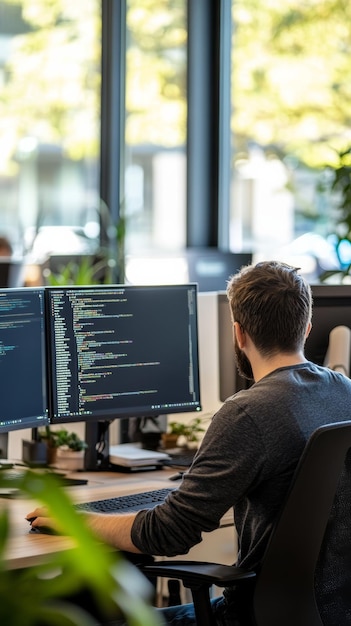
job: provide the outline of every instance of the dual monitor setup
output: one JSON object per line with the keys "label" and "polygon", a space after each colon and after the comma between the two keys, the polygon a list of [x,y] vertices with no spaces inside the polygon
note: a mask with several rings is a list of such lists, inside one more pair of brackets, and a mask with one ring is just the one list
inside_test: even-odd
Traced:
{"label": "dual monitor setup", "polygon": [[[89,444],[98,443],[100,424],[103,429],[115,418],[145,417],[184,412],[200,411],[200,395],[197,320],[197,288],[195,284],[165,286],[100,285],[81,287],[49,287],[0,290],[0,412],[1,458],[7,456],[7,436],[10,431],[27,428],[36,429],[51,424],[63,424],[85,421],[89,434]],[[93,444],[88,469],[94,469],[105,459]]]}

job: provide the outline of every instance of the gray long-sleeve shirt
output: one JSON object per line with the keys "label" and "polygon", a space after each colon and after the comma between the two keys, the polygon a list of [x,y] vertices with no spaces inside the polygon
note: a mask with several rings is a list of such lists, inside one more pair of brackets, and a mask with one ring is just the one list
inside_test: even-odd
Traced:
{"label": "gray long-sleeve shirt", "polygon": [[[308,362],[299,365],[277,369],[248,389],[239,392],[227,400],[213,418],[191,469],[184,475],[181,485],[170,495],[165,503],[150,511],[139,511],[132,529],[132,541],[142,552],[157,555],[172,556],[184,554],[194,545],[201,541],[201,533],[218,528],[222,516],[233,506],[239,540],[238,564],[254,569],[259,566],[278,512],[283,502],[296,465],[310,434],[320,425],[349,419],[348,410],[351,404],[351,381],[342,375]],[[340,548],[347,538],[340,537]]]}

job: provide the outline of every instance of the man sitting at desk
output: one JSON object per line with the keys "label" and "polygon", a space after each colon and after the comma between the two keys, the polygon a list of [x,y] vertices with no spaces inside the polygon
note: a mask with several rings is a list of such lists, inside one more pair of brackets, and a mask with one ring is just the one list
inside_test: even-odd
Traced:
{"label": "man sitting at desk", "polygon": [[[273,526],[284,499],[295,468],[307,440],[313,431],[322,424],[340,421],[345,417],[345,407],[350,405],[351,381],[343,375],[307,361],[304,355],[304,344],[310,330],[312,301],[310,287],[294,268],[278,262],[264,262],[243,269],[230,280],[227,291],[233,320],[235,350],[239,371],[255,382],[249,389],[240,391],[228,399],[213,418],[191,468],[184,476],[179,488],[170,494],[165,502],[152,510],[123,515],[87,514],[89,523],[99,536],[116,547],[125,551],[167,556],[182,555],[201,540],[201,533],[215,530],[230,507],[234,507],[235,521],[239,539],[238,564],[251,570],[259,567]],[[330,574],[330,563],[325,559],[317,575],[318,602],[323,597],[322,618],[325,624],[351,624],[350,614],[345,607],[346,601],[339,589],[341,581]],[[221,597],[212,600],[217,626],[240,624],[240,599],[233,589],[227,589]],[[181,626],[191,626],[196,624],[192,605],[162,609],[166,623]],[[36,517],[32,526],[50,525],[44,513],[37,509],[27,517]],[[348,554],[349,530],[344,529],[348,536],[339,536],[339,555]],[[331,605],[340,607],[340,615],[333,614],[333,622],[328,617]],[[346,571],[346,563],[341,563],[339,572]]]}

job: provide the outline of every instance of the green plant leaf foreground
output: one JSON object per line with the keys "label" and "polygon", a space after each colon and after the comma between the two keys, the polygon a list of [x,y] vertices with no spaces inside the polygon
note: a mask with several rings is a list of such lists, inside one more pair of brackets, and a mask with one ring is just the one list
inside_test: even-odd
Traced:
{"label": "green plant leaf foreground", "polygon": [[88,589],[103,614],[108,616],[123,613],[129,626],[160,626],[161,622],[149,602],[151,586],[141,573],[120,554],[98,540],[85,522],[84,515],[77,513],[66,491],[62,488],[58,476],[27,470],[22,477],[8,479],[0,474],[0,486],[16,487],[28,496],[46,507],[50,517],[54,518],[56,524],[62,533],[72,538],[73,547],[53,554],[48,562],[19,571],[7,570],[4,558],[10,528],[9,513],[5,508],[0,515],[0,624],[15,626],[89,626],[97,623],[86,611],[71,603],[61,600],[83,589]]}

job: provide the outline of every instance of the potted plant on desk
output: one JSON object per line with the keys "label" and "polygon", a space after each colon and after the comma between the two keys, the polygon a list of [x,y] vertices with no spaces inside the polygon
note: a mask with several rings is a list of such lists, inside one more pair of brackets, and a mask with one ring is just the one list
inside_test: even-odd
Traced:
{"label": "potted plant on desk", "polygon": [[165,449],[168,449],[177,447],[180,437],[182,437],[186,447],[192,447],[197,444],[200,432],[205,432],[205,430],[202,426],[202,418],[196,417],[187,423],[173,421],[168,424],[167,432],[162,434],[162,444]]}
{"label": "potted plant on desk", "polygon": [[41,440],[46,440],[48,448],[48,463],[58,468],[70,471],[76,471],[84,468],[84,455],[87,444],[76,433],[67,431],[66,429],[52,430],[48,427],[46,427],[44,432],[40,436]]}

